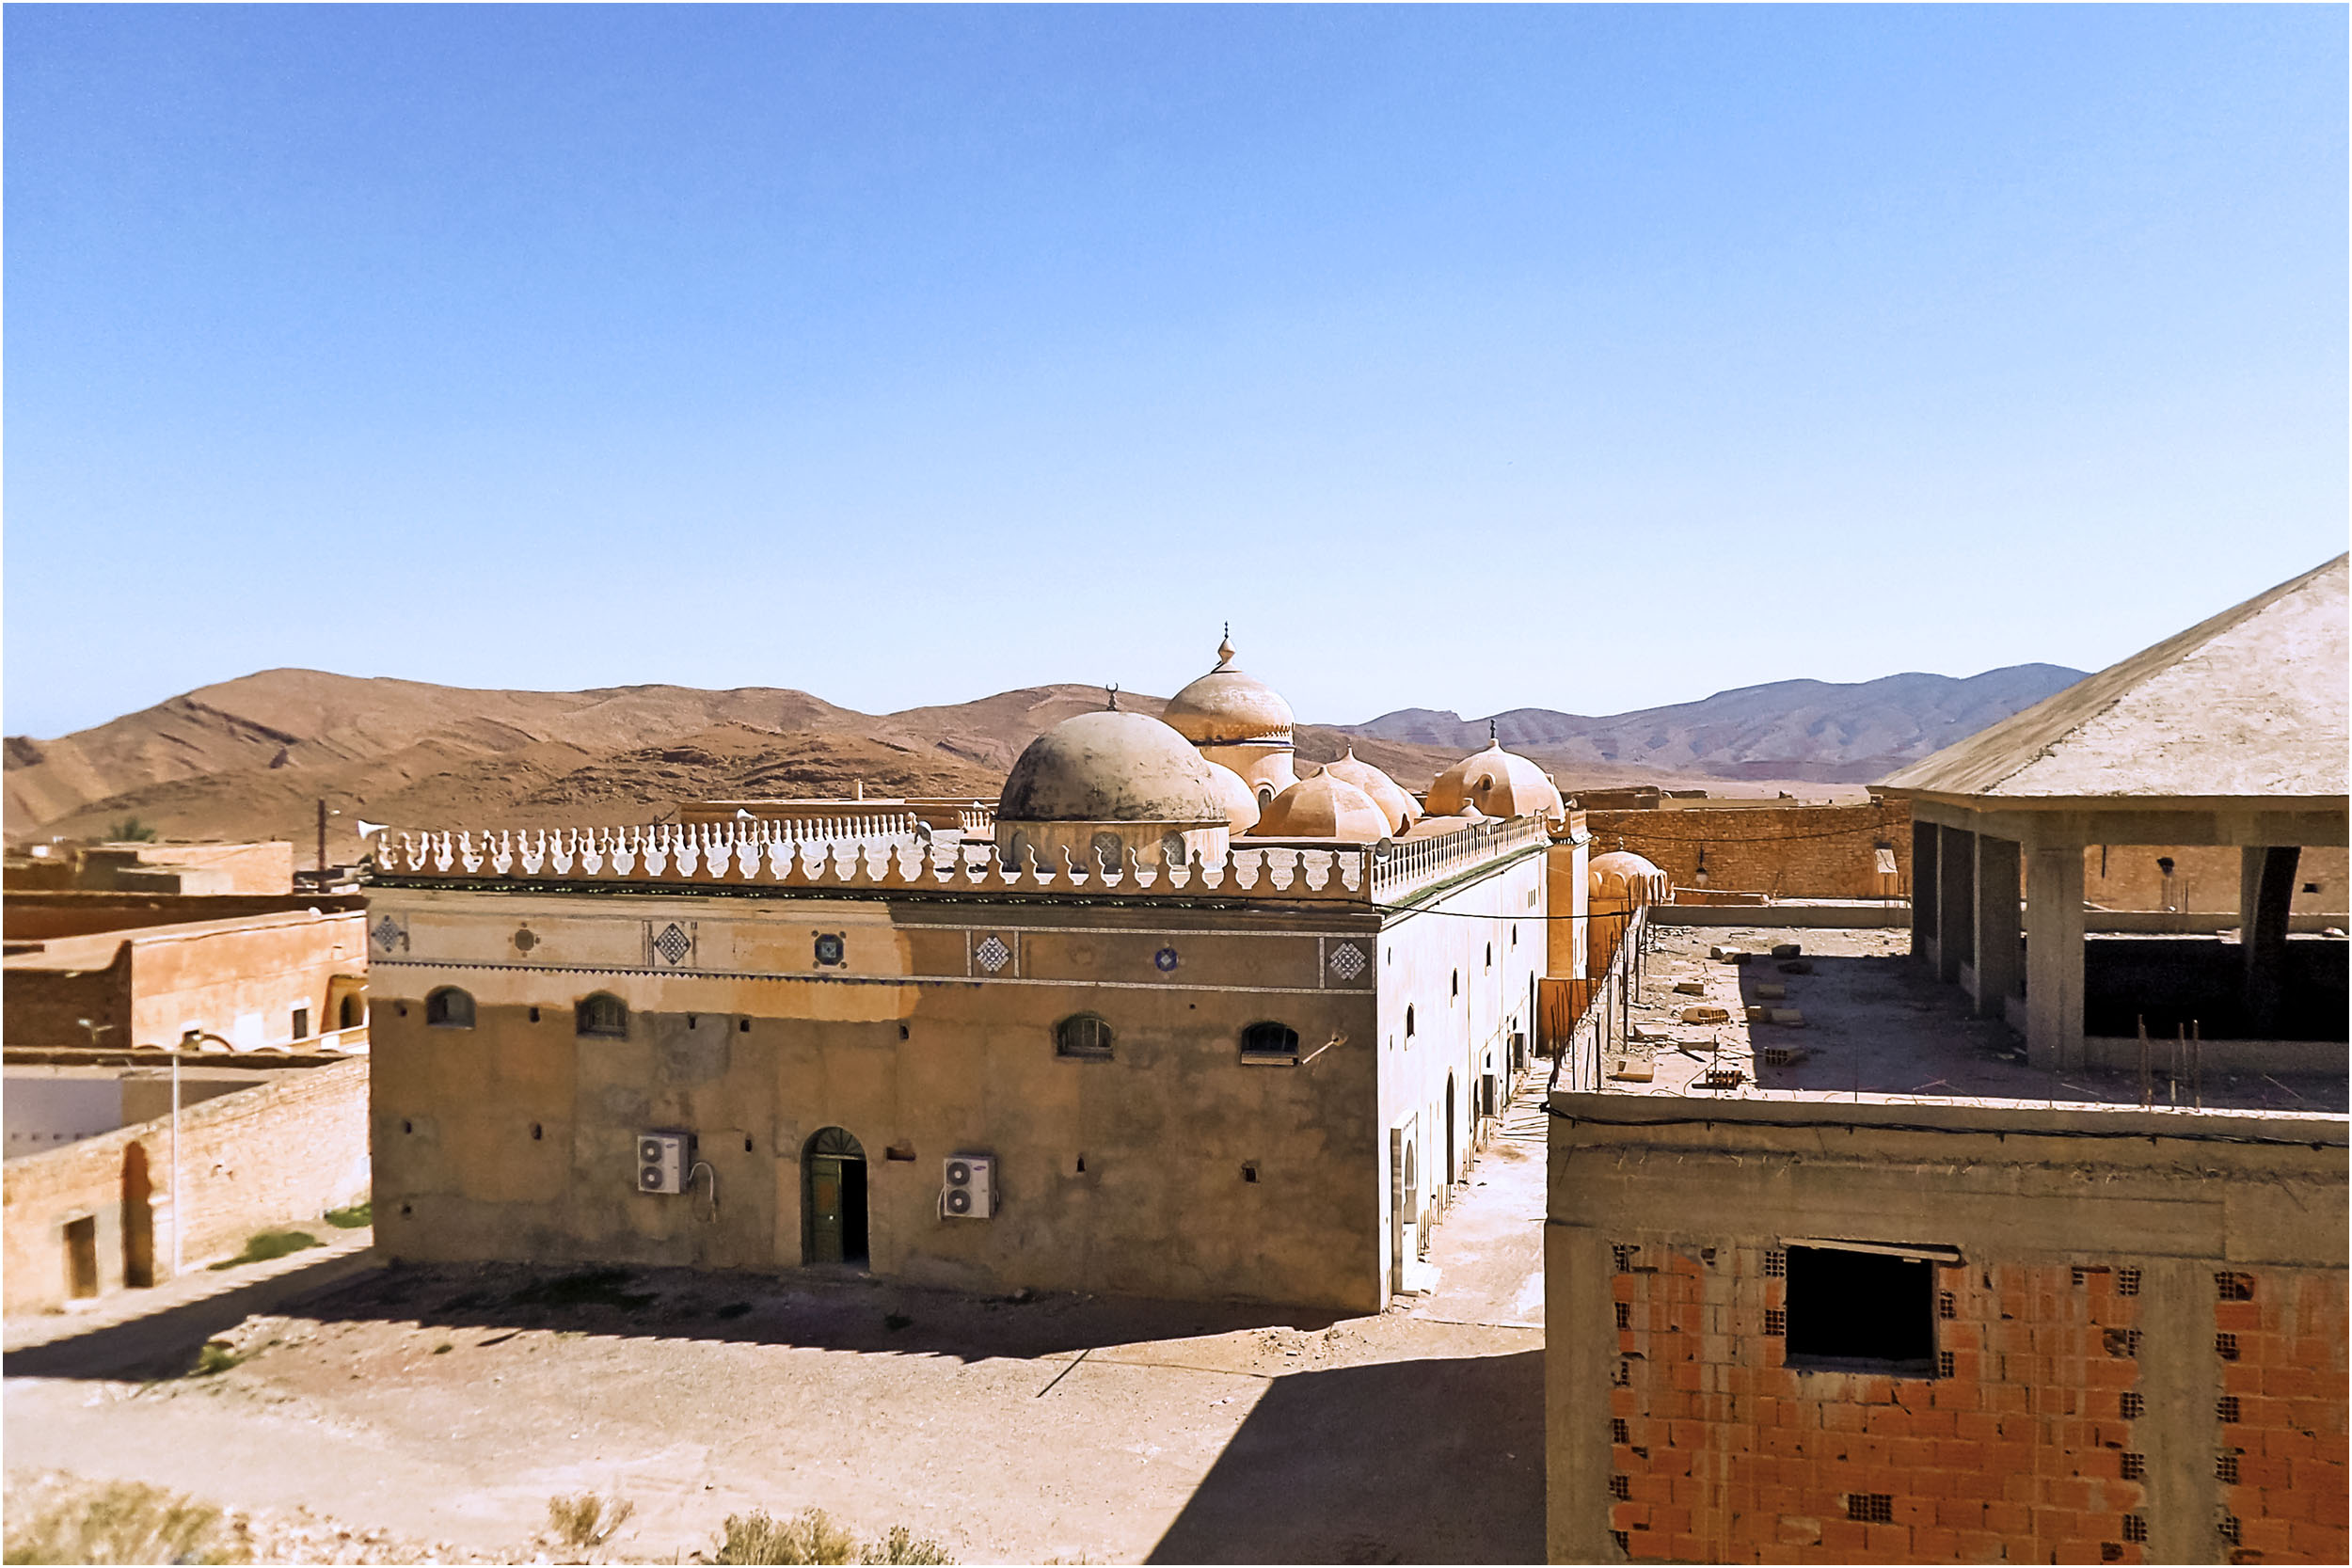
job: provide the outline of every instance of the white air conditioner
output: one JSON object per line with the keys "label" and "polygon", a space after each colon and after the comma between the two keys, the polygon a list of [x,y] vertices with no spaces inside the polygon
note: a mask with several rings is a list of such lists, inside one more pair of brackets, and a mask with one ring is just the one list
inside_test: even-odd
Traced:
{"label": "white air conditioner", "polygon": [[946,1217],[984,1219],[992,1217],[994,1207],[993,1158],[989,1156],[958,1155],[944,1160],[941,1212]]}
{"label": "white air conditioner", "polygon": [[636,1186],[641,1193],[675,1196],[684,1192],[687,1159],[688,1134],[653,1132],[639,1134],[636,1140],[637,1170]]}

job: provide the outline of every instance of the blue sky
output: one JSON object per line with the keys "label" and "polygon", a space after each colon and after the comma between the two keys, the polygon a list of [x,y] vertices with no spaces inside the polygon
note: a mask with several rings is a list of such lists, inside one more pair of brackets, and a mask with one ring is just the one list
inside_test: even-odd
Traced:
{"label": "blue sky", "polygon": [[1208,665],[1221,623],[1306,718],[1348,721],[1404,705],[1614,711],[1772,679],[2110,661],[2344,548],[2347,513],[2346,13],[2343,8],[11,8],[6,12],[5,727],[52,736],[253,669],[287,664],[481,686],[779,685],[876,711],[1064,679],[1166,692]]}

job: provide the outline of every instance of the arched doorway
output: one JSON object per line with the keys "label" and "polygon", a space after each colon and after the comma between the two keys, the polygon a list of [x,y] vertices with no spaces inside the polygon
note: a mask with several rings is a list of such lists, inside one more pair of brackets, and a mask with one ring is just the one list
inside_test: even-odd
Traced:
{"label": "arched doorway", "polygon": [[1457,1178],[1455,1164],[1455,1080],[1450,1072],[1446,1087],[1444,1168],[1446,1181],[1449,1188]]}
{"label": "arched doorway", "polygon": [[123,1255],[123,1276],[125,1287],[145,1288],[154,1285],[151,1180],[144,1144],[133,1141],[124,1150],[120,1185],[120,1228]]}
{"label": "arched doorway", "polygon": [[866,1159],[858,1140],[839,1127],[827,1127],[812,1136],[805,1147],[803,1163],[804,1259],[808,1263],[865,1265],[868,1257]]}

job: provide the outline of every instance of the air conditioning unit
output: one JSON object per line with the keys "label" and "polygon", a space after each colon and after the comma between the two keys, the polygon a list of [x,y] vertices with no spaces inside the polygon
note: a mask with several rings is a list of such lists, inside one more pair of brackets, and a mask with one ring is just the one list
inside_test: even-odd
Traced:
{"label": "air conditioning unit", "polygon": [[942,1213],[946,1217],[987,1219],[993,1216],[994,1206],[993,1157],[961,1155],[946,1158],[943,1163]]}
{"label": "air conditioning unit", "polygon": [[640,1133],[636,1140],[637,1170],[636,1186],[641,1193],[660,1195],[681,1195],[685,1188],[689,1137],[688,1133],[653,1132]]}

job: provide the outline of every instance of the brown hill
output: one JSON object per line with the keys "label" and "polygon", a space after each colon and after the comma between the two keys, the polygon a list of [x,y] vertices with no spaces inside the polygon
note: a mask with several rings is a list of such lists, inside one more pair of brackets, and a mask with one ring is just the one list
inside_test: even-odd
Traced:
{"label": "brown hill", "polygon": [[[330,803],[329,857],[355,857],[358,817],[408,826],[608,825],[653,819],[696,798],[866,794],[994,797],[1013,759],[1037,733],[1104,701],[1101,688],[1071,685],[1022,689],[970,702],[869,716],[787,689],[702,689],[656,685],[574,692],[481,690],[300,670],[276,670],[199,689],[56,741],[11,737],[6,743],[6,824],[8,840],[102,836],[126,816],[181,838],[288,838],[309,850],[319,799]],[[1458,755],[1462,746],[1304,724],[1297,733],[1301,764],[1329,761],[1348,748],[1418,790]],[[1690,784],[1689,777],[1585,758],[1558,773],[1565,789],[1635,782]],[[1157,715],[1166,699],[1121,692],[1120,705]]]}

